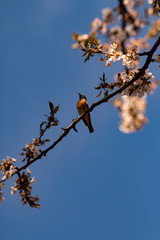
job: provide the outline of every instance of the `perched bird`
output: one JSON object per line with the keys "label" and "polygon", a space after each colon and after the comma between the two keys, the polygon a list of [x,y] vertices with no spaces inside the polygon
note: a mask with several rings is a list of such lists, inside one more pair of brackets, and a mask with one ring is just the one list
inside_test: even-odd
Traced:
{"label": "perched bird", "polygon": [[[78,101],[76,106],[77,106],[78,113],[81,115],[86,111],[89,109],[89,108],[86,97],[82,94],[78,93],[79,95],[79,101]],[[89,131],[91,134],[94,130],[91,123],[90,113],[88,113],[82,118],[84,119],[82,119],[86,126],[88,126]]]}

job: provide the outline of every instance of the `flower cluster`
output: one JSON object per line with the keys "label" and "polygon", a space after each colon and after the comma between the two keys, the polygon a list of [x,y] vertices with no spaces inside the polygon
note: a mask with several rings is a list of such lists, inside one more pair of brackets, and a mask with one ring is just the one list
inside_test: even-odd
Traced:
{"label": "flower cluster", "polygon": [[121,121],[119,129],[123,132],[126,133],[132,133],[138,130],[142,129],[143,125],[147,122],[147,118],[144,115],[146,108],[146,102],[145,97],[141,98],[137,97],[132,97],[124,96],[120,99],[116,99],[114,104],[118,109],[119,107],[120,113]]}
{"label": "flower cluster", "polygon": [[129,69],[134,68],[138,65],[139,55],[137,53],[137,48],[136,46],[132,46],[132,47],[127,49],[127,53],[122,56],[123,61],[123,65],[124,65]]}
{"label": "flower cluster", "polygon": [[[144,27],[145,19],[140,19],[139,12],[134,9],[143,3],[142,2],[141,0],[125,0],[122,2],[121,0],[121,4],[117,10],[118,15],[123,19],[123,25],[121,28],[119,25],[108,28],[107,33],[107,35],[112,44],[114,42],[118,43],[123,42],[124,42],[127,37],[136,35],[140,29]],[[115,18],[113,16],[113,12],[112,15],[111,14],[109,15],[113,17],[108,18],[112,21],[109,21],[109,23],[113,22]],[[103,10],[102,13],[103,15]]]}
{"label": "flower cluster", "polygon": [[27,160],[28,161],[29,161],[34,158],[38,157],[41,151],[42,150],[37,147],[42,146],[44,146],[46,142],[47,142],[51,141],[49,139],[41,140],[41,138],[34,138],[32,144],[31,142],[27,144],[26,144],[24,148],[22,148],[22,152],[19,155],[19,157],[22,157],[23,155],[22,162],[23,162]]}
{"label": "flower cluster", "polygon": [[110,66],[112,60],[114,62],[121,60],[122,58],[123,62],[123,66],[124,64],[128,69],[135,68],[139,63],[139,55],[137,53],[137,49],[136,45],[132,46],[129,48],[127,48],[127,50],[126,54],[122,54],[122,52],[121,51],[117,51],[118,45],[119,44],[113,43],[110,47],[108,53],[106,55],[107,59],[108,58],[106,62],[106,67]]}
{"label": "flower cluster", "polygon": [[108,52],[106,54],[107,60],[105,65],[106,67],[110,66],[112,61],[114,62],[119,61],[122,57],[123,56],[122,52],[117,50],[118,46],[118,44],[114,43],[112,44],[111,45]]}
{"label": "flower cluster", "polygon": [[152,26],[149,30],[147,37],[150,38],[152,38],[158,36],[160,33],[160,17],[158,20],[153,22],[152,25]]}
{"label": "flower cluster", "polygon": [[[123,3],[126,9],[125,10],[125,11],[127,15],[126,23],[128,23],[127,27],[128,26],[130,25],[137,34],[138,30],[139,29],[144,27],[145,19],[140,19],[140,18],[139,14],[137,10],[135,10],[136,8],[143,4],[143,1],[141,0],[124,0]],[[129,35],[132,36],[132,35],[133,34]]]}
{"label": "flower cluster", "polygon": [[102,21],[98,18],[95,18],[93,22],[91,24],[91,31],[92,35],[97,35],[99,33],[105,34],[107,31],[107,24]]}
{"label": "flower cluster", "polygon": [[140,38],[136,39],[134,38],[130,38],[130,43],[128,44],[128,48],[133,48],[131,47],[136,46],[137,52],[138,52],[142,49],[148,50],[147,49],[149,48],[149,44],[147,42],[145,38]]}
{"label": "flower cluster", "polygon": [[113,10],[109,8],[106,8],[102,10],[102,20],[98,19],[100,18],[96,18],[92,21],[91,25],[91,29],[89,33],[87,34],[81,34],[75,33],[73,34],[73,38],[76,42],[72,45],[72,48],[77,49],[75,48],[84,47],[82,46],[87,47],[89,43],[91,46],[96,43],[97,45],[98,43],[102,42],[95,37],[100,34],[106,35],[107,33],[108,24],[112,24],[115,19],[114,15],[114,11]]}
{"label": "flower cluster", "polygon": [[19,156],[22,157],[20,156],[24,156],[24,158],[22,160],[23,163],[25,160],[30,161],[32,159],[37,157],[39,153],[39,151],[38,147],[40,144],[40,142],[38,138],[34,138],[32,143],[26,144],[25,147],[21,150],[23,150],[20,154]]}
{"label": "flower cluster", "polygon": [[109,8],[104,8],[106,9],[102,9],[102,16],[103,20],[98,19],[100,18],[95,18],[93,22],[91,24],[91,32],[93,35],[102,34],[100,33],[105,34],[107,33],[107,25],[111,23],[115,20],[114,15],[114,14],[113,10]]}
{"label": "flower cluster", "polygon": [[31,192],[32,188],[31,183],[32,185],[35,181],[35,177],[32,177],[31,179],[31,172],[28,168],[27,170],[27,175],[24,171],[22,174],[19,174],[19,178],[14,181],[15,183],[15,185],[11,187],[11,194],[14,196],[17,191],[19,191],[19,194],[21,198],[21,201],[23,204],[24,205],[28,203],[30,207],[40,208],[39,201],[39,200],[38,196],[33,197],[32,195],[31,197]]}
{"label": "flower cluster", "polygon": [[12,176],[15,172],[15,168],[14,164],[16,161],[16,159],[15,158],[11,158],[7,156],[7,158],[2,160],[2,164],[0,166],[0,171],[1,171],[3,175],[2,177],[2,181],[4,181],[8,178],[11,178]]}
{"label": "flower cluster", "polygon": [[104,8],[106,9],[102,9],[102,17],[104,21],[104,22],[108,24],[109,23],[113,23],[114,19],[115,21],[114,14],[113,10],[109,8]]}
{"label": "flower cluster", "polygon": [[150,4],[153,4],[155,0],[148,0],[149,5]]}
{"label": "flower cluster", "polygon": [[86,34],[81,34],[83,35],[76,33],[73,34],[73,38],[76,42],[72,45],[72,48],[75,49],[85,47],[89,46],[88,45],[88,44],[92,46],[92,45],[96,43],[100,43],[100,41],[94,36],[96,35],[95,32],[100,31],[100,30],[102,27],[100,23],[100,21],[96,20],[95,19],[95,23],[91,24],[91,25],[93,29],[91,32],[92,33]]}
{"label": "flower cluster", "polygon": [[[146,20],[144,16],[141,20],[139,13],[136,8],[143,4],[143,0],[125,0],[123,1],[119,1],[120,5],[116,8],[113,9],[107,8],[102,9],[102,19],[96,18],[95,18],[91,24],[91,29],[89,33],[80,35],[80,34],[75,33],[74,32],[73,37],[76,42],[71,46],[74,48],[78,48],[84,46],[86,47],[89,42],[91,45],[95,43],[100,44],[101,44],[101,40],[96,37],[101,34],[108,38],[108,42],[113,43],[119,43],[119,49],[120,49],[124,50],[123,45],[124,47],[124,43],[130,36],[134,36],[137,35],[140,29],[144,27]],[[113,26],[113,23],[118,21],[118,22],[116,26]],[[119,20],[123,22],[119,25]]]}
{"label": "flower cluster", "polygon": [[124,41],[124,40],[126,36],[125,32],[123,31],[121,27],[117,26],[113,26],[115,27],[110,28],[108,34],[108,36],[111,42],[114,43],[112,42],[118,43]]}
{"label": "flower cluster", "polygon": [[[133,96],[142,97],[146,95],[146,94],[149,95],[151,93],[152,89],[152,83],[149,81],[152,79],[154,79],[154,77],[151,72],[147,69],[142,77],[134,82],[133,84],[128,86],[126,89],[121,92],[121,95]],[[136,72],[132,72],[126,73],[127,72],[123,72],[117,75],[117,80],[121,85],[121,86],[129,82],[136,74]]]}

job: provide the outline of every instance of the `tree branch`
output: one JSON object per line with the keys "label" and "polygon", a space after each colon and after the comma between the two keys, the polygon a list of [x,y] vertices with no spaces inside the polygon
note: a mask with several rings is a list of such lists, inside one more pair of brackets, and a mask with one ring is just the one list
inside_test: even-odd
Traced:
{"label": "tree branch", "polygon": [[[127,12],[126,8],[123,2],[123,0],[119,0],[119,6],[122,16],[122,18],[121,27],[124,33],[126,25],[125,16]],[[125,46],[125,41],[127,40],[122,40],[124,41],[121,41],[122,52],[125,53],[125,49],[126,51]]]}
{"label": "tree branch", "polygon": [[[145,71],[148,67],[149,65],[152,61],[152,57],[154,53],[157,49],[160,44],[160,37],[159,37],[149,52],[147,52],[147,58],[143,66],[139,70],[139,71],[133,78],[133,79],[120,88],[119,89],[100,100],[92,104],[90,108],[83,114],[74,120],[73,121],[68,127],[62,129],[64,129],[64,130],[58,139],[49,147],[43,151],[36,157],[28,162],[23,166],[19,168],[16,168],[16,170],[12,176],[16,174],[18,174],[23,170],[25,169],[30,165],[39,159],[40,159],[44,156],[46,156],[48,152],[56,146],[64,137],[68,135],[71,129],[75,130],[76,129],[75,127],[80,120],[88,113],[93,111],[95,108],[103,103],[109,102],[107,101],[120,93],[129,86],[131,85],[137,80],[141,77],[142,77]],[[5,180],[1,180],[0,183],[6,181],[6,178]]]}

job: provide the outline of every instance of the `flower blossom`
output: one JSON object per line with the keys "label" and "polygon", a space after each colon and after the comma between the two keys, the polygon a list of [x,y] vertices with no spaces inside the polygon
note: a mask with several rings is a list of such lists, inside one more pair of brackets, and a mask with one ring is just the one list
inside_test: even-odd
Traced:
{"label": "flower blossom", "polygon": [[18,189],[18,187],[13,186],[15,187],[11,186],[11,194],[13,197]]}
{"label": "flower blossom", "polygon": [[149,5],[150,4],[153,4],[154,0],[148,0]]}
{"label": "flower blossom", "polygon": [[122,54],[122,52],[117,50],[118,46],[116,43],[112,43],[110,47],[108,53],[106,54],[107,58],[108,58],[106,63],[106,67],[109,66],[111,61],[115,62],[121,60],[122,58],[123,62],[123,66],[124,65],[129,69],[134,68],[138,65],[139,55],[137,53],[137,47],[135,46],[131,46],[131,47],[127,49],[127,53],[126,54]]}
{"label": "flower blossom", "polygon": [[119,99],[115,101],[115,106],[119,108],[120,109],[120,113],[121,121],[119,129],[123,132],[126,133],[132,133],[138,130],[142,129],[143,125],[147,122],[147,118],[144,115],[146,108],[146,101],[145,97],[141,98],[137,97],[134,97],[122,96],[121,100]]}
{"label": "flower blossom", "polygon": [[123,3],[126,7],[131,8],[133,8],[137,5],[142,3],[142,1],[140,0],[124,0]]}
{"label": "flower blossom", "polygon": [[30,206],[31,207],[39,208],[40,206],[38,202],[39,202],[39,198],[37,196],[33,197],[31,194],[32,187],[31,184],[33,184],[35,181],[35,177],[32,177],[31,179],[31,172],[28,168],[27,171],[27,173],[23,172],[22,174],[19,173],[18,179],[15,180],[15,185],[11,187],[11,194],[13,197],[18,190],[21,198],[21,201],[23,204],[24,205],[28,203]]}
{"label": "flower blossom", "polygon": [[28,153],[32,155],[31,157],[34,156],[32,157],[37,157],[39,152],[38,146],[39,140],[40,139],[33,139],[33,143],[26,144],[25,146],[28,152]]}
{"label": "flower blossom", "polygon": [[137,30],[135,28],[134,24],[130,24],[125,27],[125,32],[126,30],[127,35],[131,36],[135,36],[137,34]]}
{"label": "flower blossom", "polygon": [[[137,80],[131,85],[130,85],[125,89],[121,92],[121,95],[133,96],[142,97],[146,95],[146,94],[148,95],[150,94],[152,90],[151,83],[149,80],[154,79],[154,77],[151,72],[150,73],[148,69],[146,69],[145,73],[141,78]],[[135,76],[136,72],[131,72],[127,74],[126,72],[123,72],[117,76],[117,81],[122,85],[126,84],[128,82]]]}
{"label": "flower blossom", "polygon": [[30,181],[31,184],[34,184],[36,180],[35,181],[35,177],[32,177],[32,179]]}
{"label": "flower blossom", "polygon": [[113,10],[109,8],[104,8],[106,9],[102,9],[102,15],[104,22],[108,23],[112,23],[114,19],[114,17]]}
{"label": "flower blossom", "polygon": [[15,172],[15,169],[14,164],[16,161],[16,159],[15,158],[11,158],[7,156],[7,158],[2,160],[2,164],[0,166],[0,171],[1,171],[3,175],[2,177],[2,181],[6,180],[7,178],[11,178]]}
{"label": "flower blossom", "polygon": [[127,49],[127,53],[122,56],[123,61],[123,65],[124,65],[129,69],[136,67],[138,64],[139,57],[137,53],[135,52],[137,52],[137,48],[136,46],[132,46],[132,47]]}
{"label": "flower blossom", "polygon": [[126,36],[125,32],[118,26],[116,26],[109,29],[109,37],[111,41],[111,42],[115,42],[116,43],[120,42],[124,40]]}
{"label": "flower blossom", "polygon": [[94,34],[100,33],[105,34],[107,31],[107,24],[99,19],[100,18],[95,18],[93,22],[91,24],[91,33]]}
{"label": "flower blossom", "polygon": [[115,62],[120,60],[122,57],[122,52],[121,51],[117,51],[117,49],[118,45],[116,43],[112,43],[114,44],[111,44],[111,46],[107,55],[109,57],[108,61],[111,62],[111,61]]}

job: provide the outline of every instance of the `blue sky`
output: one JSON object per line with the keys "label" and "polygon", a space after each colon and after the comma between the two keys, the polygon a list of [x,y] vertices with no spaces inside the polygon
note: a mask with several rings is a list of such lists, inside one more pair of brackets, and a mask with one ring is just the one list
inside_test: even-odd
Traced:
{"label": "blue sky", "polygon": [[[149,122],[142,131],[129,135],[121,133],[118,128],[119,118],[118,112],[110,103],[99,106],[91,115],[95,131],[92,135],[81,121],[77,126],[78,133],[72,132],[52,151],[45,158],[34,164],[30,168],[37,181],[33,186],[33,193],[40,197],[41,210],[32,209],[20,203],[18,194],[13,198],[9,192],[13,181],[8,181],[5,192],[5,201],[0,206],[1,217],[0,222],[1,237],[7,239],[29,239],[80,240],[143,240],[160,240],[160,167],[159,154],[160,92],[158,88],[153,96],[148,97],[148,104],[147,115]],[[44,119],[43,115],[49,113],[48,101],[61,105],[57,117],[60,122],[59,127],[52,129],[48,135],[53,142],[61,133],[61,127],[66,127],[71,123],[72,119],[77,117],[76,104],[78,97],[78,92],[84,93],[87,97],[89,104],[97,101],[94,87],[98,84],[98,79],[106,69],[96,58],[84,64],[80,51],[71,50],[73,32],[86,33],[90,30],[90,22],[96,17],[101,17],[101,9],[107,6],[113,7],[118,1],[95,0],[91,1],[55,0],[30,0],[26,1],[18,0],[0,0],[0,34],[1,38],[0,59],[1,93],[0,97],[1,119],[0,131],[1,135],[0,143],[1,149],[0,156],[2,160],[5,156],[17,157],[23,146],[39,134],[39,125]],[[115,73],[113,66],[108,73],[108,78],[112,78]],[[157,66],[152,68],[158,75]]]}

